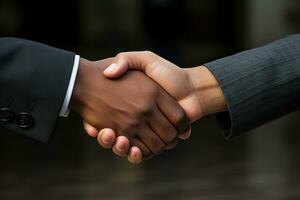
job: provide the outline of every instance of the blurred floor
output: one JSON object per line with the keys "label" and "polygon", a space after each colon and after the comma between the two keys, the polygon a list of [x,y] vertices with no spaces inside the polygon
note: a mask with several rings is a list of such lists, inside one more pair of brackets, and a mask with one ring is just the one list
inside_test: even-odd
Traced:
{"label": "blurred floor", "polygon": [[[194,127],[192,138],[185,142],[181,142],[177,148],[142,164],[138,166],[131,165],[123,158],[113,157],[112,153],[97,146],[96,142],[84,134],[77,125],[70,130],[69,127],[74,124],[80,124],[76,116],[61,123],[58,130],[69,130],[65,132],[59,131],[52,145],[48,146],[41,145],[10,133],[3,133],[0,145],[1,149],[0,182],[0,200],[9,200],[25,199],[36,200],[69,199],[78,200],[111,199],[129,200],[176,199],[191,200],[195,199],[212,200],[253,200],[291,200],[300,198],[300,181],[298,180],[299,148],[300,138],[297,133],[299,133],[299,128],[289,125],[299,119],[299,112],[260,128],[246,135],[229,142],[223,140],[213,118],[206,118]],[[278,124],[289,127],[289,132],[283,132],[276,128]],[[257,137],[262,140],[251,145],[251,141],[257,141]],[[278,137],[283,138],[278,144]]]}

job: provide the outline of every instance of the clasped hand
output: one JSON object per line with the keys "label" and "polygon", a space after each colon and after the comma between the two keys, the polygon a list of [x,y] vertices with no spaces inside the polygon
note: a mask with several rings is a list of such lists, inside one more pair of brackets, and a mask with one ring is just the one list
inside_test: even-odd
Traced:
{"label": "clasped hand", "polygon": [[76,81],[72,97],[71,108],[83,117],[85,130],[90,136],[95,137],[100,145],[105,148],[113,148],[114,153],[120,156],[124,156],[128,155],[128,160],[133,163],[140,163],[143,159],[151,157],[175,146],[178,138],[187,139],[190,135],[191,131],[191,127],[190,123],[210,113],[224,109],[225,106],[221,102],[220,105],[209,106],[211,103],[209,99],[205,97],[206,91],[210,90],[210,97],[213,94],[221,93],[217,82],[209,71],[204,67],[186,69],[182,69],[151,52],[133,52],[121,53],[113,58],[93,62],[83,59],[81,59]]}

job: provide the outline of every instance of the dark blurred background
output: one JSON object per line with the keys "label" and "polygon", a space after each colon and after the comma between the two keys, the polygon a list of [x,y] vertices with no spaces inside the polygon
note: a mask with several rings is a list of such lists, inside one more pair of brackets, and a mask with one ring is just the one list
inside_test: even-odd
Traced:
{"label": "dark blurred background", "polygon": [[[129,164],[125,158],[115,157],[110,151],[102,149],[84,133],[79,116],[72,114],[68,119],[60,119],[52,145],[43,145],[2,129],[0,131],[0,200],[16,199],[45,200],[59,199],[90,200],[98,199],[145,200],[163,199],[206,200],[287,200],[300,199],[300,174],[298,168],[300,161],[300,140],[299,113],[294,113],[257,129],[229,142],[224,140],[213,116],[205,118],[194,124],[191,140],[180,143],[177,148],[137,166]],[[296,0],[205,0],[75,0],[71,1],[55,0],[0,0],[0,37],[12,36],[30,39],[75,52],[83,57],[94,60],[112,56],[121,51],[134,50],[151,50],[183,67],[197,66],[211,60],[226,56],[246,49],[255,47],[290,34],[300,32],[300,3]]]}

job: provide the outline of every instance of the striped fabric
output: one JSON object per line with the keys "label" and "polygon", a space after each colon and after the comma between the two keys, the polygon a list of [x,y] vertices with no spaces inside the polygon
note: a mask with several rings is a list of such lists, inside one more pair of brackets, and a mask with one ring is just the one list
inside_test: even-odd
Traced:
{"label": "striped fabric", "polygon": [[261,47],[243,52],[205,64],[206,67],[213,73],[220,84],[228,105],[228,112],[220,113],[216,115],[219,123],[224,131],[225,138],[229,139],[242,133],[257,127],[291,112],[298,110],[300,106],[300,34],[296,34]]}

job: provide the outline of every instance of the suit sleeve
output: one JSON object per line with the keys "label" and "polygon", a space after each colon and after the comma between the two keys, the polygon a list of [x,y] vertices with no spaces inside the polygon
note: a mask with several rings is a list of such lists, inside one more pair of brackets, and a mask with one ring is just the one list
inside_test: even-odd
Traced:
{"label": "suit sleeve", "polygon": [[54,48],[49,46],[34,42],[15,38],[0,38],[0,126],[44,143],[49,142],[55,126],[67,89],[72,71],[75,55],[74,53]]}
{"label": "suit sleeve", "polygon": [[228,112],[220,113],[216,115],[217,119],[223,130],[226,138],[230,139],[240,134],[294,111],[298,110],[300,106],[300,34],[296,34],[261,47],[250,50],[205,64],[205,65],[214,75],[219,82],[228,105]]}

